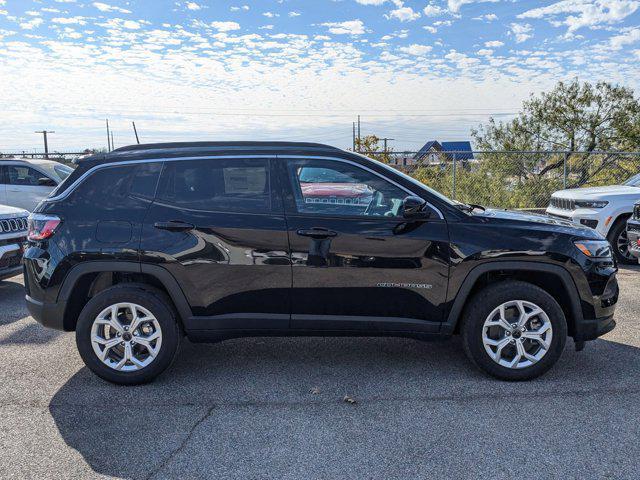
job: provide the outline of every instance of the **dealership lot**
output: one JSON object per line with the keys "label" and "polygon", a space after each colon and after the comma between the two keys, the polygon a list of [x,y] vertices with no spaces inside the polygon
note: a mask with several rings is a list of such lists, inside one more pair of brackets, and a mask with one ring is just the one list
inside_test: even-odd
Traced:
{"label": "dealership lot", "polygon": [[[240,339],[213,345],[184,343],[175,365],[154,384],[138,387],[116,387],[92,375],[77,355],[73,334],[46,330],[29,317],[23,303],[22,277],[0,282],[0,471],[0,478],[83,478],[100,476],[123,478],[446,478],[465,476],[499,478],[553,478],[564,475],[574,478],[637,478],[640,449],[640,268],[620,271],[621,297],[617,312],[618,328],[576,354],[571,340],[559,364],[543,378],[522,384],[503,383],[484,376],[469,365],[457,341],[424,344],[413,340],[384,338],[276,338]],[[357,403],[344,402],[346,394]]]}

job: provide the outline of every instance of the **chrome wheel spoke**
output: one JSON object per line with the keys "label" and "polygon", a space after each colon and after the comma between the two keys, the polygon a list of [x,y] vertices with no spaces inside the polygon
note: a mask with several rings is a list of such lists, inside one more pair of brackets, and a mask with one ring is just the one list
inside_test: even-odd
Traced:
{"label": "chrome wheel spoke", "polygon": [[137,343],[145,347],[148,352],[150,356],[155,357],[157,354],[157,347],[153,347],[150,342],[154,341],[149,339],[150,338],[141,337],[135,337]]}
{"label": "chrome wheel spoke", "polygon": [[502,355],[502,352],[505,347],[509,344],[511,340],[508,337],[497,342],[495,345],[497,348],[493,356],[494,360],[499,361]]}
{"label": "chrome wheel spoke", "polygon": [[[490,316],[491,320],[484,323],[486,327],[498,326],[502,328],[507,331],[511,331],[512,327],[506,319],[506,310],[504,305],[502,305],[496,309],[499,312],[494,311]],[[499,316],[496,320],[494,318],[497,312]]]}

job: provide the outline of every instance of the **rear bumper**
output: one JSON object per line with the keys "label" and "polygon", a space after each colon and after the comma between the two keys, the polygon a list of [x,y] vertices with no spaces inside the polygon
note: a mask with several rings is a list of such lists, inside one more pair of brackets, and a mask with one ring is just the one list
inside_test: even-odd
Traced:
{"label": "rear bumper", "polygon": [[62,302],[53,304],[41,302],[27,295],[25,297],[28,310],[33,318],[41,324],[46,327],[64,331],[64,314],[66,303]]}

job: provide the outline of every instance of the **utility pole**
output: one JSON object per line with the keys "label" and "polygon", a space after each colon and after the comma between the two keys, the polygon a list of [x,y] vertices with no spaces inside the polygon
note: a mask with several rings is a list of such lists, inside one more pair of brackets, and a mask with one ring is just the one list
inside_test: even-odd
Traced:
{"label": "utility pole", "polygon": [[42,131],[36,131],[35,133],[43,134],[44,140],[44,142],[45,158],[49,159],[48,152],[49,154],[48,143],[48,139],[47,134],[50,133],[55,133],[55,131],[50,131],[44,130]]}
{"label": "utility pole", "polygon": [[133,128],[135,135],[137,143],[138,144],[140,144],[140,139],[139,141],[138,133],[136,127],[135,122],[132,122]]}
{"label": "utility pole", "polygon": [[358,143],[360,143],[361,137],[361,124],[360,115],[358,115],[357,124],[357,133]]}
{"label": "utility pole", "polygon": [[356,145],[356,123],[354,122],[352,122],[353,131],[352,132],[352,151],[354,151],[355,153]]}
{"label": "utility pole", "polygon": [[385,138],[387,137],[380,139],[383,140],[384,144],[384,153],[386,154],[388,153],[387,142],[395,140],[396,139],[390,138]]}
{"label": "utility pole", "polygon": [[106,123],[107,139],[108,143],[107,147],[107,151],[110,152],[112,148],[111,147],[111,137],[110,132],[108,119],[106,119]]}

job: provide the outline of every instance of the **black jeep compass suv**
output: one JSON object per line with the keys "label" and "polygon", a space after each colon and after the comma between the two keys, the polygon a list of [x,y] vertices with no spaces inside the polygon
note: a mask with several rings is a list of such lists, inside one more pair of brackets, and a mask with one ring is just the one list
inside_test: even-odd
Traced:
{"label": "black jeep compass suv", "polygon": [[86,365],[99,376],[115,383],[134,384],[151,380],[171,365],[183,334],[194,342],[267,335],[384,335],[429,339],[460,334],[468,357],[485,372],[505,380],[525,380],[541,375],[557,361],[570,335],[579,347],[614,328],[613,315],[618,296],[616,267],[608,242],[592,229],[538,215],[492,210],[453,201],[393,168],[360,155],[323,145],[306,143],[206,142],[131,146],[88,158],[31,215],[24,265],[27,304],[34,318],[46,326],[76,333],[77,346]]}

